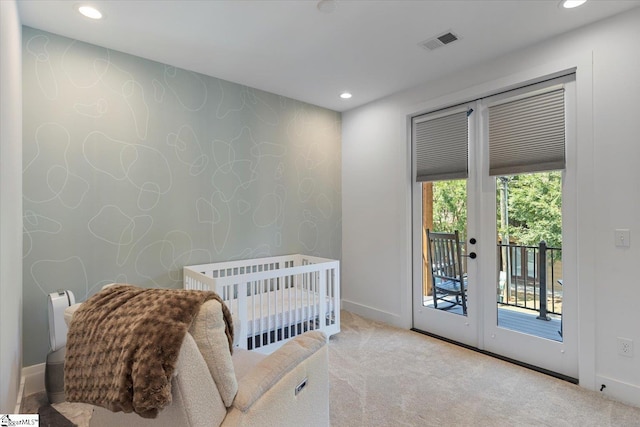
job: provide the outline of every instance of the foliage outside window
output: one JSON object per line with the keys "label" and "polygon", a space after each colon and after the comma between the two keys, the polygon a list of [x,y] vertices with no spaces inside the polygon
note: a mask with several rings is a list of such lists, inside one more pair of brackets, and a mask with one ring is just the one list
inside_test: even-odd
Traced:
{"label": "foliage outside window", "polygon": [[[500,239],[506,235],[511,243],[526,246],[537,246],[542,240],[546,241],[548,247],[562,248],[562,184],[561,171],[526,174],[497,178],[497,228]],[[466,240],[467,205],[466,180],[451,180],[433,182],[433,226],[435,231],[452,232],[458,229],[462,240]],[[501,220],[500,203],[502,179],[507,180],[508,225],[506,231]]]}
{"label": "foliage outside window", "polygon": [[466,240],[467,207],[466,205],[467,201],[466,180],[453,180],[449,181],[438,181],[433,183],[433,222],[434,230],[441,232],[453,232],[458,229],[462,241]]}
{"label": "foliage outside window", "polygon": [[[526,174],[507,177],[501,177],[497,179],[498,189],[497,193],[498,201],[497,224],[499,236],[507,235],[512,243],[525,246],[537,246],[543,239],[549,247],[562,248],[562,180],[560,171],[542,173]],[[501,221],[500,200],[502,180],[506,178],[508,191],[507,195],[508,205],[508,226],[506,231]]]}

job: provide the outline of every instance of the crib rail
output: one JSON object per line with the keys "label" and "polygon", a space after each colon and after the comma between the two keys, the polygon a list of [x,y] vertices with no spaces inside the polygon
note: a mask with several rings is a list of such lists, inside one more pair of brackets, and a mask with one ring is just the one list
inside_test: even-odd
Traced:
{"label": "crib rail", "polygon": [[189,289],[214,290],[219,294],[232,313],[240,321],[239,335],[239,346],[268,354],[283,344],[287,339],[309,330],[321,329],[328,336],[340,332],[340,284],[339,261],[300,255],[285,256],[199,265],[184,267],[184,288]]}

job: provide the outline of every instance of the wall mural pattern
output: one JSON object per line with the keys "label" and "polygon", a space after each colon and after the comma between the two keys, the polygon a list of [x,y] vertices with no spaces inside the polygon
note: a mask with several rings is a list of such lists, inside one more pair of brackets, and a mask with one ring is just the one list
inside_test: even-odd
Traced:
{"label": "wall mural pattern", "polygon": [[24,261],[24,366],[43,362],[48,349],[47,294],[58,289],[71,289],[80,302],[110,282],[125,282],[147,287],[181,288],[183,265],[293,253],[303,253],[339,259],[341,246],[341,115],[329,110],[240,85],[25,27],[23,33],[24,141],[23,145]]}

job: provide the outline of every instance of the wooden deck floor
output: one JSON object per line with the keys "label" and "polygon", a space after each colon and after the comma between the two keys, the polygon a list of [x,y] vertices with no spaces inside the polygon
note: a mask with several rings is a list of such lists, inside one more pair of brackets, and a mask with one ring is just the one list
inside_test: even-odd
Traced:
{"label": "wooden deck floor", "polygon": [[551,320],[542,320],[537,318],[538,313],[533,311],[515,310],[506,307],[498,308],[498,326],[504,328],[556,341],[563,341],[559,332],[561,331],[561,320],[556,316],[549,316]]}
{"label": "wooden deck floor", "polygon": [[[543,338],[561,342],[562,338],[559,331],[561,331],[561,322],[559,316],[549,315],[550,319],[549,321],[537,319],[538,313],[530,310],[518,309],[514,307],[504,306],[498,306],[498,326],[507,329]],[[462,308],[458,305],[447,310],[448,312],[462,315]],[[430,298],[425,300],[425,306],[433,309],[433,304]]]}

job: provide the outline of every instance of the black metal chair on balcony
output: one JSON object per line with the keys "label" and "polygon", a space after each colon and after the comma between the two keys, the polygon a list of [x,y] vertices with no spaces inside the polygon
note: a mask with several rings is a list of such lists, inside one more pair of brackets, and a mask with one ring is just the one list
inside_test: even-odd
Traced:
{"label": "black metal chair on balcony", "polygon": [[[428,261],[431,269],[433,300],[434,308],[439,308],[445,310],[451,309],[456,306],[462,306],[463,315],[467,315],[467,279],[466,274],[463,268],[462,255],[458,231],[451,233],[432,232],[427,229],[426,231],[428,247]],[[440,301],[441,306],[437,307]]]}

